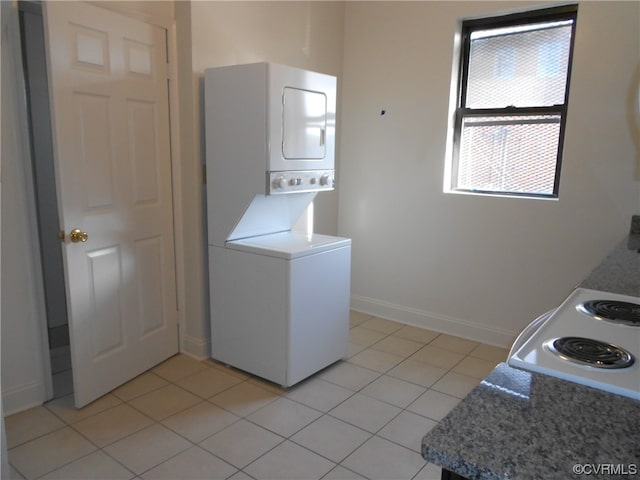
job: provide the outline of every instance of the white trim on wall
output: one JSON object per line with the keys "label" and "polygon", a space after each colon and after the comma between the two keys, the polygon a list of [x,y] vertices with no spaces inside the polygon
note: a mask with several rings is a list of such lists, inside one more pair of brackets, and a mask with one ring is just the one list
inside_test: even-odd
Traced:
{"label": "white trim on wall", "polygon": [[210,357],[210,340],[207,338],[200,338],[184,333],[181,336],[181,353],[183,353],[199,360],[204,360]]}
{"label": "white trim on wall", "polygon": [[34,407],[41,405],[49,396],[46,391],[44,381],[36,381],[15,385],[9,388],[3,388],[2,393],[2,400],[3,414],[6,416]]}
{"label": "white trim on wall", "polygon": [[413,326],[429,329],[437,332],[456,336],[504,348],[509,348],[519,332],[507,330],[431,312],[396,304],[360,295],[351,295],[351,309],[355,311]]}

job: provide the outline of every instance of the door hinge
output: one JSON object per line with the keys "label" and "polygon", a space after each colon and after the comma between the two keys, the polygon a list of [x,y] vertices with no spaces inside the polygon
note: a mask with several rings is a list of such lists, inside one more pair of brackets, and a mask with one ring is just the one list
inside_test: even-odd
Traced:
{"label": "door hinge", "polygon": [[202,182],[205,186],[207,184],[206,169],[206,164],[202,164]]}

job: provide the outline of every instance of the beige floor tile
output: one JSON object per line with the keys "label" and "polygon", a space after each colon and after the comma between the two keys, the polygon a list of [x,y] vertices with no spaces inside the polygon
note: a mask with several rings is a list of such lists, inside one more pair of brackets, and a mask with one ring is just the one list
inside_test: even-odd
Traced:
{"label": "beige floor tile", "polygon": [[342,462],[343,466],[360,474],[371,480],[387,480],[391,479],[398,480],[411,479],[426,463],[418,453],[384,439],[374,436],[354,452]]}
{"label": "beige floor tile", "polygon": [[322,413],[287,398],[282,397],[270,403],[247,417],[247,419],[269,430],[285,437],[289,437],[322,415]]}
{"label": "beige floor tile", "polygon": [[349,319],[350,327],[354,327],[372,318],[372,315],[366,314],[367,313],[358,312],[351,310],[353,311],[350,311]]}
{"label": "beige floor tile", "polygon": [[390,334],[402,328],[404,325],[399,323],[376,317],[374,317],[366,321],[361,324],[362,327],[377,331],[384,334]]}
{"label": "beige floor tile", "polygon": [[166,380],[151,372],[147,371],[118,388],[112,392],[113,395],[124,401],[128,401],[132,399],[155,390],[168,384]]}
{"label": "beige floor tile", "polygon": [[452,368],[466,357],[464,354],[459,353],[430,345],[427,345],[415,353],[410,357],[411,359],[423,362],[447,370]]}
{"label": "beige floor tile", "polygon": [[161,420],[193,406],[201,401],[200,398],[172,384],[165,386],[129,401],[130,405],[139,410],[146,415],[156,420]]}
{"label": "beige floor tile", "polygon": [[152,424],[153,420],[126,404],[122,404],[107,410],[106,410],[74,424],[73,428],[101,448],[123,438]]}
{"label": "beige floor tile", "polygon": [[426,391],[425,387],[386,375],[383,375],[363,389],[360,393],[399,407],[404,408],[415,400]]}
{"label": "beige floor tile", "polygon": [[456,397],[462,399],[476,387],[479,384],[480,380],[469,376],[457,373],[452,371],[448,373],[430,387],[433,389]]}
{"label": "beige floor tile", "polygon": [[171,382],[174,382],[180,379],[194,374],[200,371],[210,367],[206,364],[184,354],[179,354],[170,358],[152,369],[152,372]]}
{"label": "beige floor tile", "polygon": [[357,326],[350,329],[349,336],[349,341],[353,343],[368,347],[376,343],[381,340],[388,335],[377,331],[365,328],[361,326]]}
{"label": "beige floor tile", "polygon": [[358,474],[339,465],[338,465],[325,476],[321,480],[366,480],[365,477]]}
{"label": "beige floor tile", "polygon": [[226,480],[256,480],[251,477],[242,471],[240,470]]}
{"label": "beige floor tile", "polygon": [[329,412],[330,415],[372,433],[375,433],[396,416],[402,410],[399,408],[364,395],[357,393]]}
{"label": "beige floor tile", "polygon": [[252,377],[251,375],[244,372],[229,365],[223,363],[211,358],[208,359],[201,362],[205,365],[212,366],[217,369],[223,372],[241,379],[242,380],[246,380]]}
{"label": "beige floor tile", "polygon": [[496,363],[492,361],[480,359],[475,357],[467,356],[452,369],[452,371],[476,378],[480,380],[484,379],[495,367]]}
{"label": "beige floor tile", "polygon": [[229,388],[244,381],[238,377],[225,372],[216,368],[207,368],[207,369],[185,378],[175,383],[176,384],[194,394],[206,399],[211,397]]}
{"label": "beige floor tile", "polygon": [[433,390],[428,390],[415,400],[412,404],[407,407],[407,410],[432,419],[438,421],[442,420],[461,400],[459,398]]}
{"label": "beige floor tile", "polygon": [[420,385],[424,387],[429,387],[439,379],[446,374],[447,370],[421,362],[409,358],[388,372],[387,374],[394,377],[413,383]]}
{"label": "beige floor tile", "polygon": [[7,440],[7,448],[11,449],[16,446],[61,428],[66,425],[49,410],[43,406],[39,406],[4,418]]}
{"label": "beige floor tile", "polygon": [[245,420],[240,420],[219,432],[201,442],[200,446],[215,455],[238,468],[243,468],[254,460],[270,450],[285,439],[263,428],[253,424]]}
{"label": "beige floor tile", "polygon": [[335,467],[334,463],[308,450],[289,441],[285,441],[272,450],[261,457],[243,470],[254,478],[286,480],[310,480],[319,479]]}
{"label": "beige floor tile", "polygon": [[465,355],[469,353],[480,344],[477,342],[450,335],[442,334],[432,341],[429,345],[464,354]]}
{"label": "beige floor tile", "polygon": [[422,348],[425,344],[420,342],[407,339],[393,335],[390,335],[373,345],[371,348],[404,357],[407,357],[411,355]]}
{"label": "beige floor tile", "polygon": [[442,469],[441,467],[431,463],[427,463],[423,468],[414,478],[413,480],[441,480],[441,475]]}
{"label": "beige floor tile", "polygon": [[287,389],[282,387],[282,386],[274,383],[270,381],[257,377],[252,377],[248,379],[247,383],[254,385],[274,393],[280,396],[285,394],[287,391]]}
{"label": "beige floor tile", "polygon": [[427,344],[434,340],[434,339],[440,335],[439,333],[423,328],[412,326],[407,325],[396,331],[392,334],[395,336],[422,343]]}
{"label": "beige floor tile", "polygon": [[105,448],[105,452],[126,467],[138,475],[156,466],[190,447],[191,443],[160,424],[154,424]]}
{"label": "beige floor tile", "polygon": [[279,395],[247,382],[243,382],[224,391],[210,399],[211,402],[242,417],[246,416],[261,408],[279,397]]}
{"label": "beige floor tile", "polygon": [[44,476],[39,480],[85,480],[89,479],[96,480],[129,480],[134,478],[135,474],[128,470],[104,453],[103,451],[99,450],[69,464]]}
{"label": "beige floor tile", "polygon": [[237,421],[239,417],[217,406],[205,401],[203,401],[190,408],[163,420],[162,424],[191,441],[197,443]]}
{"label": "beige floor tile", "polygon": [[314,377],[292,388],[286,395],[286,397],[323,412],[327,412],[351,396],[355,392],[330,382]]}
{"label": "beige floor tile", "polygon": [[380,376],[380,373],[348,362],[341,362],[322,372],[318,377],[322,379],[336,384],[356,392]]}
{"label": "beige floor tile", "polygon": [[45,407],[52,411],[53,413],[67,423],[72,424],[96,414],[102,411],[113,407],[123,402],[112,394],[108,394],[103,396],[86,406],[80,409],[75,408],[73,395],[69,395],[55,399],[49,402],[45,403]]}
{"label": "beige floor tile", "polygon": [[238,470],[237,469],[197,446],[194,446],[157,466],[143,474],[142,478],[146,480],[174,480],[178,479],[183,480],[222,480],[226,479]]}
{"label": "beige floor tile", "polygon": [[325,415],[306,427],[302,430],[291,437],[291,440],[337,463],[341,461],[364,442],[371,437],[371,433],[365,431],[328,415]]}
{"label": "beige floor tile", "polygon": [[[351,360],[340,362],[288,390],[212,361],[200,362],[183,354],[174,357],[82,409],[75,410],[72,396],[63,397],[20,417],[6,419],[13,478],[70,479],[93,478],[104,479],[221,478],[240,480],[254,478],[395,479],[436,480],[441,468],[424,462],[419,453],[421,438],[459,402],[507,354],[507,350],[351,312]],[[73,424],[73,428],[64,427],[60,419]],[[106,448],[99,452],[91,442]]]}
{"label": "beige floor tile", "polygon": [[96,447],[71,428],[67,427],[21,445],[9,451],[9,461],[26,479],[33,479],[59,468],[64,465],[80,458],[96,450]]}
{"label": "beige floor tile", "polygon": [[358,353],[364,350],[368,347],[351,342],[349,342],[348,347],[348,351],[347,358],[351,358],[352,357]]}
{"label": "beige floor tile", "polygon": [[20,474],[12,465],[9,465],[9,480],[23,480],[26,478]]}
{"label": "beige floor tile", "polygon": [[484,344],[480,344],[469,353],[469,355],[478,358],[485,360],[491,361],[496,363],[506,362],[509,350],[504,348],[497,347]]}
{"label": "beige floor tile", "polygon": [[414,451],[419,454],[421,453],[421,444],[423,436],[430,431],[433,427],[437,425],[436,421],[429,419],[408,411],[403,411],[383,428],[378,433],[379,436],[404,446]]}
{"label": "beige floor tile", "polygon": [[381,351],[368,348],[349,359],[349,362],[378,372],[383,373],[389,370],[404,360],[404,357]]}

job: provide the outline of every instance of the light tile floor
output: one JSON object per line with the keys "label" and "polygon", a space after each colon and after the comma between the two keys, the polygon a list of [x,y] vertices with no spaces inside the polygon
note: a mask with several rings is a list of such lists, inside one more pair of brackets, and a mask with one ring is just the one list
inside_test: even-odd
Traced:
{"label": "light tile floor", "polygon": [[12,479],[146,479],[317,479],[332,480],[343,479],[424,480],[440,478],[440,468],[425,462],[420,455],[421,438],[443,418],[498,362],[506,360],[507,350],[352,312],[349,358],[322,371],[302,383],[287,390],[211,360],[201,362],[179,354],[82,409],[75,410],[71,395],[5,418]]}

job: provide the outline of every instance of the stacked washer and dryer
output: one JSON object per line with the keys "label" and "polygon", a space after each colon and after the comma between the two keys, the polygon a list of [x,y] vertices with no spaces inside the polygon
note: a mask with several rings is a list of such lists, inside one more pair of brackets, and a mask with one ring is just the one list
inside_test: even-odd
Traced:
{"label": "stacked washer and dryer", "polygon": [[257,63],[208,69],[205,73],[205,114],[208,238],[212,358],[286,387],[293,385],[346,356],[348,347],[351,239],[292,230],[318,192],[334,190],[335,173],[336,77],[271,63]]}

